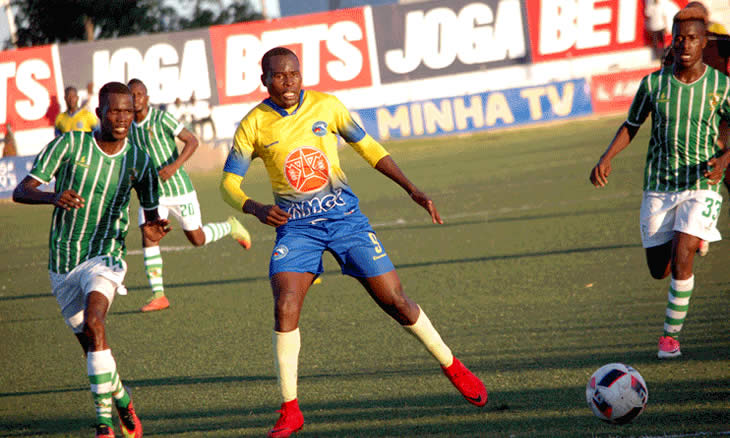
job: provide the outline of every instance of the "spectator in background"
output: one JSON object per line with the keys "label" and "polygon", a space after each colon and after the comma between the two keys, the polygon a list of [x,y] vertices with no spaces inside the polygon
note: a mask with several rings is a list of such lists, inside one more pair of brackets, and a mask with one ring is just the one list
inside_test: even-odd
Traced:
{"label": "spectator in background", "polygon": [[67,132],[74,131],[92,132],[98,125],[98,120],[94,114],[84,108],[78,108],[79,99],[77,90],[74,86],[70,86],[65,89],[64,97],[66,104],[66,111],[59,113],[55,120],[55,135],[58,136]]}
{"label": "spectator in background", "polygon": [[6,133],[3,139],[3,148],[0,157],[4,157],[17,156],[17,150],[13,132],[11,124],[7,122],[6,127]]}
{"label": "spectator in background", "polygon": [[662,59],[665,49],[671,44],[671,28],[673,17],[679,10],[678,6],[671,0],[647,0],[645,6],[646,28],[651,40],[655,53],[656,59]]}
{"label": "spectator in background", "polygon": [[212,118],[212,111],[208,102],[204,100],[197,100],[193,91],[189,106],[189,111],[192,122],[192,126],[194,131],[200,139],[204,138],[205,126],[210,126],[213,140],[217,137],[214,124]]}

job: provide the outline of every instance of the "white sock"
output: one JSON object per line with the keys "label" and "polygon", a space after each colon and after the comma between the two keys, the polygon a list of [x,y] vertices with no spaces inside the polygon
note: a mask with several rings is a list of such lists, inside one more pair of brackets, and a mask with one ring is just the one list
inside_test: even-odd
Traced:
{"label": "white sock", "polygon": [[448,346],[444,343],[439,334],[434,328],[423,310],[419,307],[419,316],[417,320],[414,324],[409,326],[403,325],[406,330],[419,340],[440,364],[444,367],[449,367],[453,362],[453,355]]}
{"label": "white sock", "polygon": [[289,332],[273,332],[272,341],[274,349],[274,355],[278,381],[283,401],[287,402],[297,398],[297,385],[298,357],[301,345],[300,332],[298,327],[294,330]]}
{"label": "white sock", "polygon": [[205,241],[204,245],[214,242],[231,233],[231,225],[226,221],[218,223],[210,223],[206,224],[202,227],[205,237]]}

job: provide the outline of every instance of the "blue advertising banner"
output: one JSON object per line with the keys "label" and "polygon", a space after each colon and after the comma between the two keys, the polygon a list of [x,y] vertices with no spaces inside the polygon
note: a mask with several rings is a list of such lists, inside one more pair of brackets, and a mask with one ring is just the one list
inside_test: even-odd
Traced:
{"label": "blue advertising banner", "polygon": [[356,110],[352,111],[353,115],[370,135],[380,140],[395,138],[410,138],[464,133],[523,125],[571,118],[593,114],[589,87],[585,79],[578,79],[530,87],[485,92],[471,95],[434,99],[381,107]]}
{"label": "blue advertising banner", "polygon": [[[0,158],[0,199],[8,199],[12,197],[12,193],[18,183],[28,175],[36,156],[15,156],[13,157],[6,157]],[[46,191],[52,191],[54,187],[53,181],[50,185],[41,185],[40,189]]]}

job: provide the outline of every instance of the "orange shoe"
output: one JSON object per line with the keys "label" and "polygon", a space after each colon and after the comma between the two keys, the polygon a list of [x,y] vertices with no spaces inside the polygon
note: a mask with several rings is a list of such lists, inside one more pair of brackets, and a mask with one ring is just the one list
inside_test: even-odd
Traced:
{"label": "orange shoe", "polygon": [[[135,411],[132,400],[130,402],[127,408],[123,408],[117,407],[119,415],[120,422],[119,424],[124,438],[141,438],[143,435],[143,430],[141,422]],[[125,388],[128,393],[129,390]]]}
{"label": "orange shoe", "polygon": [[476,406],[484,406],[487,402],[488,398],[488,394],[484,383],[461,363],[458,359],[454,357],[452,365],[447,368],[442,367],[443,372],[451,382],[459,391],[467,401]]}
{"label": "orange shoe", "polygon": [[284,438],[289,437],[293,434],[302,429],[304,421],[303,416],[298,405],[297,398],[288,402],[283,402],[279,411],[281,415],[272,429],[268,432],[267,437],[270,438]]}
{"label": "orange shoe", "polygon": [[141,309],[142,312],[146,312],[157,311],[162,310],[168,308],[170,304],[167,297],[163,295],[162,297],[154,298],[151,300],[144,306]]}
{"label": "orange shoe", "polygon": [[101,424],[96,426],[95,433],[95,438],[115,438],[115,434],[114,433],[113,428],[110,427],[104,424]]}

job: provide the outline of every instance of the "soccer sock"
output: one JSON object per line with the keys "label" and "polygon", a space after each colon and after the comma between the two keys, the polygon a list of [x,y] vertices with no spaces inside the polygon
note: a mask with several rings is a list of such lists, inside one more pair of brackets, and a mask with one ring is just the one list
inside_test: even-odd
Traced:
{"label": "soccer sock", "polygon": [[160,246],[143,247],[144,262],[146,275],[150,286],[153,292],[153,297],[156,298],[164,296],[164,289],[162,271],[163,273],[163,261],[161,255]]}
{"label": "soccer sock", "polygon": [[297,398],[297,377],[298,359],[301,343],[299,328],[289,332],[273,332],[272,341],[274,349],[274,354],[277,377],[283,401],[287,402]]}
{"label": "soccer sock", "polygon": [[87,371],[96,410],[97,424],[103,424],[112,427],[112,398],[114,376],[116,375],[116,365],[110,350],[106,350],[89,352],[87,356]]}
{"label": "soccer sock", "polygon": [[202,228],[205,235],[205,244],[209,243],[214,242],[231,233],[231,226],[228,222],[224,222],[212,223],[205,224]]}
{"label": "soccer sock", "polygon": [[115,403],[118,408],[127,408],[131,401],[131,397],[122,384],[116,369],[115,369],[112,380],[112,396],[114,399]]}
{"label": "soccer sock", "polygon": [[444,343],[439,334],[432,325],[425,313],[419,306],[420,315],[413,325],[402,325],[406,330],[419,340],[440,364],[444,367],[449,367],[453,362],[453,355],[448,346]]}
{"label": "soccer sock", "polygon": [[672,277],[668,295],[668,302],[665,314],[664,329],[664,336],[669,336],[676,339],[679,335],[688,311],[690,298],[694,287],[694,275],[685,280],[677,280]]}

